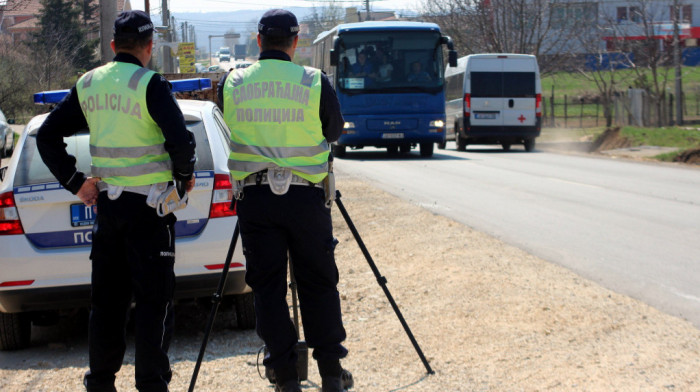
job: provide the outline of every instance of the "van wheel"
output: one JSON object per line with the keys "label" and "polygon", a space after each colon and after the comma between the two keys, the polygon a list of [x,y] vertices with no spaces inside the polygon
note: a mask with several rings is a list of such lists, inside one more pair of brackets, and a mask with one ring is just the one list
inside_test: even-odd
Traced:
{"label": "van wheel", "polygon": [[447,147],[446,146],[447,141],[445,139],[444,141],[437,143],[437,145],[438,149],[443,150]]}
{"label": "van wheel", "polygon": [[534,150],[535,146],[535,139],[526,139],[524,142],[524,147],[527,152],[531,152]]}
{"label": "van wheel", "polygon": [[399,150],[399,146],[395,145],[391,145],[393,146],[387,146],[387,153],[390,155],[395,155],[397,154]]}
{"label": "van wheel", "polygon": [[334,145],[336,144],[332,145],[332,152],[334,157],[344,157],[346,154],[346,146],[342,145]]}
{"label": "van wheel", "polygon": [[234,300],[237,322],[238,329],[251,329],[255,328],[256,322],[254,303],[254,296],[252,292],[247,293],[234,296]]}
{"label": "van wheel", "polygon": [[466,151],[467,143],[466,139],[461,137],[461,134],[460,136],[458,132],[455,137],[456,139],[456,149],[459,151]]}
{"label": "van wheel", "polygon": [[0,313],[0,350],[5,351],[22,349],[28,347],[30,343],[31,329],[31,321],[27,313]]}
{"label": "van wheel", "polygon": [[402,144],[401,146],[400,144],[399,151],[402,153],[409,153],[411,150],[411,144]]}
{"label": "van wheel", "polygon": [[510,151],[511,145],[510,143],[502,143],[502,147],[505,152]]}
{"label": "van wheel", "polygon": [[430,157],[433,155],[434,147],[434,143],[420,143],[420,155],[423,157]]}

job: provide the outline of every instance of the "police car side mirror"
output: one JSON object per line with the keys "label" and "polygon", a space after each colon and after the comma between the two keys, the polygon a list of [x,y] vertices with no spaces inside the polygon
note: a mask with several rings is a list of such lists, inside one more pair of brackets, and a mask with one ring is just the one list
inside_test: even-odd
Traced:
{"label": "police car side mirror", "polygon": [[[0,168],[0,182],[4,180],[6,172],[8,168],[7,166]],[[4,156],[4,152],[2,152],[3,157]]]}

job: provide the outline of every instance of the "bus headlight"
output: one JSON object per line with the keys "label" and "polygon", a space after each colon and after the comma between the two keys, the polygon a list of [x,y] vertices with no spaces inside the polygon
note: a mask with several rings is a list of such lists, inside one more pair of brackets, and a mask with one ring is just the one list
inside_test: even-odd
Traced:
{"label": "bus headlight", "polygon": [[434,120],[429,123],[429,126],[435,128],[440,128],[444,127],[445,124],[443,120]]}
{"label": "bus headlight", "polygon": [[345,122],[344,125],[344,129],[354,129],[355,127],[355,126],[354,122]]}

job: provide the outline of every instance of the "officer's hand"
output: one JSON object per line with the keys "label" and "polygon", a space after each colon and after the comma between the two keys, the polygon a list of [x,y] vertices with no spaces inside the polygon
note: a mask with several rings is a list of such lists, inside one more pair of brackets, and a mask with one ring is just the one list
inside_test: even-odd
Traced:
{"label": "officer's hand", "polygon": [[99,191],[96,184],[101,179],[98,177],[88,177],[79,190],[77,195],[86,206],[91,206],[96,204]]}
{"label": "officer's hand", "polygon": [[189,193],[194,188],[195,184],[195,176],[193,175],[191,179],[186,183],[186,191]]}

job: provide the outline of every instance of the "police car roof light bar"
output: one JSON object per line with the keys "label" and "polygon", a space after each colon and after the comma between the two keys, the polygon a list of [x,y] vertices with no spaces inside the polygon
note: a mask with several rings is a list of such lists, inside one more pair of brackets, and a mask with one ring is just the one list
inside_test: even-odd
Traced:
{"label": "police car roof light bar", "polygon": [[51,91],[47,91],[36,93],[34,95],[34,104],[55,104],[59,102],[68,94],[70,90],[55,90]]}
{"label": "police car roof light bar", "polygon": [[[212,81],[208,78],[195,78],[193,79],[184,79],[171,81],[173,93],[182,92],[202,91],[212,88]],[[53,90],[51,91],[47,91],[36,93],[34,95],[34,104],[57,104],[68,94],[70,90]]]}

